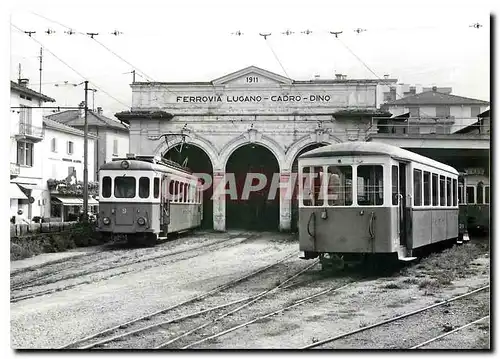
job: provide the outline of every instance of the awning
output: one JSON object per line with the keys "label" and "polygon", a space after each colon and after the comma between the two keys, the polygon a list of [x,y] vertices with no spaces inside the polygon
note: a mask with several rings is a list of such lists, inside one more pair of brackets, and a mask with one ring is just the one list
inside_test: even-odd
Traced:
{"label": "awning", "polygon": [[[88,201],[88,205],[90,205],[94,206],[99,204],[99,202],[95,199],[91,197],[89,197]],[[82,202],[83,204],[83,200],[82,198]]]}
{"label": "awning", "polygon": [[[56,196],[52,196],[52,203],[58,204],[62,204],[65,206],[83,206],[83,198],[79,197],[70,197]],[[100,203],[91,197],[89,197],[88,200],[88,205],[93,205],[91,206],[97,205]]]}
{"label": "awning", "polygon": [[18,185],[14,183],[10,183],[9,194],[11,199],[28,199],[28,198],[21,190]]}
{"label": "awning", "polygon": [[410,113],[409,112],[399,115],[394,115],[389,119],[394,120],[400,120],[404,121],[408,119],[410,117]]}
{"label": "awning", "polygon": [[37,186],[35,184],[31,184],[17,183],[18,185],[27,190],[31,190],[36,189]]}
{"label": "awning", "polygon": [[52,203],[58,204],[62,204],[65,206],[78,206],[83,205],[83,201],[81,198],[75,197],[68,197],[52,196]]}

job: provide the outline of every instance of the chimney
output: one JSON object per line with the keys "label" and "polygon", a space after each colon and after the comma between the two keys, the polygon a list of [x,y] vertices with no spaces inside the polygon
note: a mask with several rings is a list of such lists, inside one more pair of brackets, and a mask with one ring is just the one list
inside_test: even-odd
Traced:
{"label": "chimney", "polygon": [[97,107],[97,114],[102,115],[102,107]]}
{"label": "chimney", "polygon": [[346,80],[347,79],[347,75],[342,75],[342,80]]}
{"label": "chimney", "polygon": [[384,77],[384,79],[389,79],[389,74],[385,74]]}
{"label": "chimney", "polygon": [[84,118],[85,116],[85,103],[83,100],[80,104],[79,102],[78,108],[79,106],[79,116],[80,118]]}
{"label": "chimney", "polygon": [[342,74],[335,74],[336,81],[337,80],[341,80],[343,76]]}
{"label": "chimney", "polygon": [[437,87],[435,86],[433,86],[432,89],[433,92],[437,92]]}
{"label": "chimney", "polygon": [[24,87],[28,87],[29,81],[30,80],[26,78],[18,79],[18,84]]}

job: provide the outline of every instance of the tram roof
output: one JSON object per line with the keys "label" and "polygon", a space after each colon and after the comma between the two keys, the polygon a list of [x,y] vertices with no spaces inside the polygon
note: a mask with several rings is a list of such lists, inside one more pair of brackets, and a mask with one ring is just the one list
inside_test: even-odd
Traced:
{"label": "tram roof", "polygon": [[424,156],[415,153],[398,147],[383,143],[373,142],[369,142],[355,141],[324,146],[307,152],[298,157],[301,159],[308,158],[314,158],[332,156],[346,156],[369,155],[382,155],[389,156],[395,159],[399,159],[416,162],[444,170],[458,175],[458,171],[452,167]]}
{"label": "tram roof", "polygon": [[104,164],[100,168],[100,170],[123,170],[121,163],[126,160],[129,164],[129,167],[125,170],[129,171],[140,170],[145,170],[143,171],[151,170],[163,172],[180,172],[187,175],[193,175],[188,169],[184,168],[179,165],[175,163],[169,163],[145,160],[134,159],[130,158],[117,158],[112,161]]}

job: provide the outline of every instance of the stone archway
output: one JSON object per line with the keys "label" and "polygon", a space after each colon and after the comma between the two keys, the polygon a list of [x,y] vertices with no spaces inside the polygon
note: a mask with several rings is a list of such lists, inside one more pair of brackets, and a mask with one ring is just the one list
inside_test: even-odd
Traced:
{"label": "stone archway", "polygon": [[230,155],[226,162],[225,172],[226,186],[225,204],[226,222],[226,228],[250,230],[266,230],[277,231],[280,226],[280,194],[276,184],[279,179],[279,161],[270,149],[255,142],[237,147]]}
{"label": "stone archway", "polygon": [[276,141],[270,137],[254,129],[250,129],[244,133],[228,142],[220,151],[220,157],[221,171],[225,168],[228,160],[232,153],[238,149],[238,148],[248,144],[253,144],[262,146],[269,150],[274,155],[278,162],[279,168],[280,170],[285,160],[285,153],[282,146]]}

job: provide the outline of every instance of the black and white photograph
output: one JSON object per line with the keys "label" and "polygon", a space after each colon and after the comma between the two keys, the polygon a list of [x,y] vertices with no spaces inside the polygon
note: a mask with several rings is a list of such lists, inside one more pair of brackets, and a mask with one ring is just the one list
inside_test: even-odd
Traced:
{"label": "black and white photograph", "polygon": [[35,351],[110,353],[130,350],[183,352],[285,350],[309,354],[318,352],[488,352],[492,350],[491,234],[490,195],[493,169],[491,113],[496,23],[493,2],[327,0],[267,0],[75,1],[11,2],[4,13],[5,69],[11,86],[4,94],[4,165],[10,167],[10,182],[2,182],[5,224],[9,218],[10,254],[5,337],[12,352]]}

